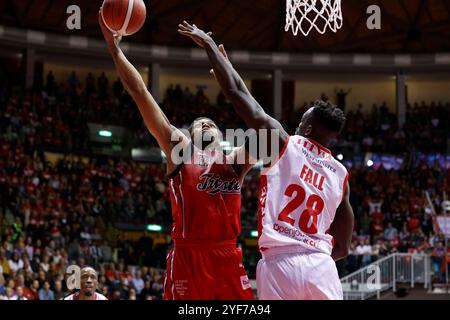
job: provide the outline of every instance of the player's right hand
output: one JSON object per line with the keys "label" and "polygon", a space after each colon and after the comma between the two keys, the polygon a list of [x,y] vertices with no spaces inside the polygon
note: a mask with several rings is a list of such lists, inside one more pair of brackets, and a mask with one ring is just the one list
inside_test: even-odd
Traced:
{"label": "player's right hand", "polygon": [[98,18],[99,24],[102,31],[104,37],[109,47],[110,46],[118,46],[121,40],[121,35],[115,34],[112,33],[106,26],[103,20],[102,15],[102,7],[99,11]]}

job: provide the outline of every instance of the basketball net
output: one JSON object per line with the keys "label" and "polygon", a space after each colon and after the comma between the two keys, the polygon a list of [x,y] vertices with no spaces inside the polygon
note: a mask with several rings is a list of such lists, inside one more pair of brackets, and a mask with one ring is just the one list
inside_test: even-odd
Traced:
{"label": "basketball net", "polygon": [[343,21],[341,7],[341,0],[286,0],[286,20],[285,31],[291,29],[294,35],[297,36],[299,29],[306,37],[310,32],[314,27],[320,34],[324,34],[329,29],[335,32],[342,27]]}

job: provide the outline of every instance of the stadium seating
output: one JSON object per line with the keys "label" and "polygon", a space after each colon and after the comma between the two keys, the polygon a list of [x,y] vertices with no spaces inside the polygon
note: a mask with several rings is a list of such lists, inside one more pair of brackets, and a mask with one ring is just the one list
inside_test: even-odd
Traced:
{"label": "stadium seating", "polygon": [[[65,296],[66,288],[63,279],[66,266],[73,262],[82,265],[93,265],[98,268],[101,291],[111,299],[161,299],[164,279],[165,257],[169,243],[154,243],[152,238],[145,234],[140,239],[130,240],[110,233],[110,228],[125,221],[135,225],[160,224],[167,233],[171,224],[170,201],[163,164],[136,163],[130,160],[93,155],[87,128],[88,121],[126,126],[136,136],[136,147],[157,144],[145,128],[136,107],[119,82],[114,83],[111,89],[95,85],[95,81],[84,87],[76,79],[58,84],[50,78],[43,92],[25,93],[1,87],[0,106],[0,299],[17,299],[23,296],[33,300],[48,296],[43,288],[49,283],[55,299]],[[425,200],[424,191],[428,191],[435,205],[439,204],[440,194],[450,186],[450,172],[438,161],[434,162],[419,155],[444,153],[447,141],[445,131],[450,119],[450,102],[428,104],[420,103],[409,105],[405,125],[399,129],[396,116],[389,112],[386,105],[374,106],[369,113],[362,106],[347,114],[347,126],[334,149],[349,159],[350,169],[351,201],[356,217],[352,249],[348,258],[337,263],[341,277],[381,257],[394,252],[426,252],[432,254],[438,282],[446,267],[441,255],[443,235],[437,232],[432,211]],[[202,91],[194,93],[175,85],[168,88],[161,107],[175,126],[187,127],[196,116],[213,114],[221,129],[243,127],[222,96],[210,103]],[[256,230],[259,180],[259,170],[253,170],[246,178],[243,188],[242,225],[244,231]],[[383,154],[395,154],[404,161],[398,168],[386,169],[382,163],[372,166],[351,161],[353,155],[368,152]],[[249,246],[241,239],[244,252],[244,262],[250,277],[254,277],[259,254],[256,246]],[[289,117],[293,110],[285,110],[283,125],[293,134],[306,105],[298,110],[298,117]],[[49,152],[60,154],[55,159],[47,156]],[[404,152],[418,156],[403,157]]]}

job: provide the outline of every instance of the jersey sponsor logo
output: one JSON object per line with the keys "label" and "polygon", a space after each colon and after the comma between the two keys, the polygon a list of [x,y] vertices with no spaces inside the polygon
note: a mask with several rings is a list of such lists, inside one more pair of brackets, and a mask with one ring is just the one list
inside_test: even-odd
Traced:
{"label": "jersey sponsor logo", "polygon": [[240,183],[238,179],[234,178],[230,180],[225,180],[221,179],[219,175],[214,173],[208,173],[202,174],[199,178],[200,182],[197,185],[197,189],[200,191],[204,191],[211,195],[215,195],[219,193],[228,194],[240,194],[241,188]]}
{"label": "jersey sponsor logo", "polygon": [[299,229],[286,226],[279,225],[278,223],[274,223],[273,225],[273,229],[282,235],[287,236],[295,240],[299,241],[308,245],[315,248],[319,249],[319,246],[317,242],[306,235],[301,231]]}
{"label": "jersey sponsor logo", "polygon": [[251,288],[251,285],[247,275],[243,275],[245,276],[240,276],[240,279],[243,290],[245,290]]}
{"label": "jersey sponsor logo", "polygon": [[176,292],[179,296],[185,296],[187,292],[188,288],[188,282],[190,282],[186,279],[183,279],[179,280],[175,280],[174,283],[174,288]]}
{"label": "jersey sponsor logo", "polygon": [[314,163],[314,164],[327,169],[335,173],[337,172],[336,168],[332,166],[328,163],[326,163],[323,161],[319,159],[318,159],[309,153],[306,149],[302,149],[302,152],[305,157]]}
{"label": "jersey sponsor logo", "polygon": [[261,188],[260,199],[260,204],[261,208],[265,208],[266,204],[267,194],[267,186],[265,186]]}
{"label": "jersey sponsor logo", "polygon": [[[319,156],[320,157],[329,159],[332,156],[326,151],[328,150],[315,144],[305,139],[303,145],[304,148],[309,150],[311,152],[316,152]],[[302,141],[300,140],[297,142],[299,143]]]}

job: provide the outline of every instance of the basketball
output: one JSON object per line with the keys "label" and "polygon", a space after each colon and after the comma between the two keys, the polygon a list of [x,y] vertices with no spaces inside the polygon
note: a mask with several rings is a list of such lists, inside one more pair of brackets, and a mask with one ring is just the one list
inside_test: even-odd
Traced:
{"label": "basketball", "polygon": [[146,7],[143,0],[104,0],[102,7],[102,17],[105,24],[111,32],[124,36],[128,36],[138,32],[145,22],[146,16]]}

